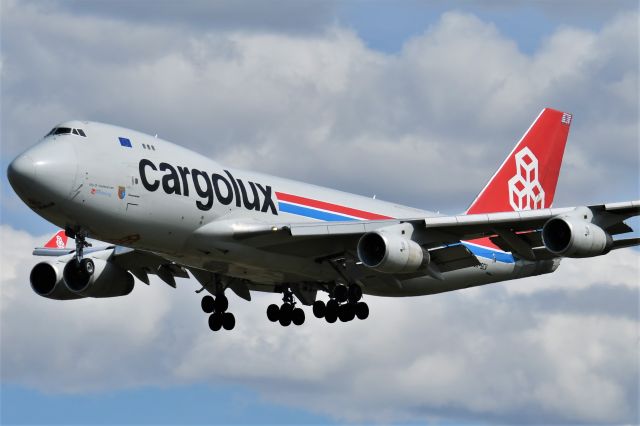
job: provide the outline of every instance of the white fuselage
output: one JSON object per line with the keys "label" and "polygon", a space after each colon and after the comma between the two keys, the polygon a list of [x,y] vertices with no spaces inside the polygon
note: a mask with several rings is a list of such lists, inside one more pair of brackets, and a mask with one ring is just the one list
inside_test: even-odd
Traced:
{"label": "white fuselage", "polygon": [[[83,227],[94,238],[111,243],[158,253],[182,264],[252,281],[252,290],[270,290],[276,283],[335,280],[337,274],[329,265],[304,256],[294,250],[282,251],[270,249],[273,242],[269,236],[254,239],[251,244],[225,235],[200,231],[212,223],[232,224],[236,221],[266,225],[368,219],[429,217],[437,214],[408,207],[268,175],[225,167],[210,159],[170,142],[131,130],[99,123],[74,121],[59,125],[84,129],[86,137],[73,134],[51,135],[22,155],[36,164],[33,182],[15,189],[29,206],[43,217],[60,227]],[[473,244],[467,244],[481,262],[480,266],[444,273],[444,280],[426,276],[398,281],[394,279],[374,279],[367,281],[363,290],[370,294],[389,296],[409,296],[430,294],[511,279],[551,272],[558,266],[558,260],[533,262],[518,259],[507,253],[482,249],[475,250]],[[310,205],[310,200],[322,200]]]}

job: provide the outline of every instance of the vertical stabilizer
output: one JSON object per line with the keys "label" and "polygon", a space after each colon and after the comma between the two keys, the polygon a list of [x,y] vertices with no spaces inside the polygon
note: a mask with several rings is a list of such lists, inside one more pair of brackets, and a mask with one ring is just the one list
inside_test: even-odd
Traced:
{"label": "vertical stabilizer", "polygon": [[466,214],[473,214],[494,212],[539,209],[550,207],[553,201],[565,147],[572,118],[571,114],[551,109],[546,107],[539,115],[485,187],[476,198],[468,209]]}
{"label": "vertical stabilizer", "polygon": [[67,236],[64,230],[59,230],[44,246],[44,248],[58,249],[62,249],[66,248],[67,242]]}

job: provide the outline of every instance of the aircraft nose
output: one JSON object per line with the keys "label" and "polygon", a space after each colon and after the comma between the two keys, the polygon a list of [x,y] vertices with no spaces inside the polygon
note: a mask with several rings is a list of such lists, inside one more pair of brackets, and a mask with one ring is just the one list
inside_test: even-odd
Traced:
{"label": "aircraft nose", "polygon": [[33,159],[25,153],[25,154],[20,155],[11,162],[8,167],[7,172],[8,179],[12,187],[18,192],[24,192],[20,190],[28,187],[34,183],[36,179],[36,173]]}
{"label": "aircraft nose", "polygon": [[19,156],[10,163],[7,172],[8,179],[15,192],[30,206],[35,207],[62,201],[68,199],[75,183],[77,171],[77,165],[75,149],[72,144],[60,140],[49,141],[45,140]]}

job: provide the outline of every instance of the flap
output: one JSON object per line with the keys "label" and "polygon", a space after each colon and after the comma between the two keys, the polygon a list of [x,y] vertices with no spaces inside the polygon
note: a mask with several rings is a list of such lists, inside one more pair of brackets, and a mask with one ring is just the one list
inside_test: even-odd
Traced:
{"label": "flap", "polygon": [[446,272],[480,265],[480,263],[476,257],[468,248],[463,245],[459,244],[435,249],[429,251],[432,262],[436,263],[440,272]]}

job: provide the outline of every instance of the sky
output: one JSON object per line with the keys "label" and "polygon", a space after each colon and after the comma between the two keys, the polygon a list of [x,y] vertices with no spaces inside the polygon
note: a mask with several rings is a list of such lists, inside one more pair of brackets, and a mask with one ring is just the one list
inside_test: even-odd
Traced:
{"label": "sky", "polygon": [[[324,1],[46,1],[0,1],[0,143],[2,168],[59,122],[74,119],[102,121],[155,134],[227,164],[446,213],[463,212],[542,108],[549,106],[575,114],[554,203],[557,207],[639,199],[639,10],[637,1]],[[408,300],[368,297],[370,319],[331,326],[309,317],[304,326],[284,329],[265,320],[266,305],[279,302],[277,295],[258,294],[251,303],[229,296],[238,323],[233,332],[212,334],[200,309],[196,283],[181,279],[176,290],[154,279],[150,286],[138,285],[129,296],[110,300],[52,301],[35,296],[28,284],[32,250],[57,229],[23,206],[1,173],[0,414],[1,424],[404,423],[455,424],[638,424],[640,251],[627,248],[593,260],[564,260],[555,274]]]}

